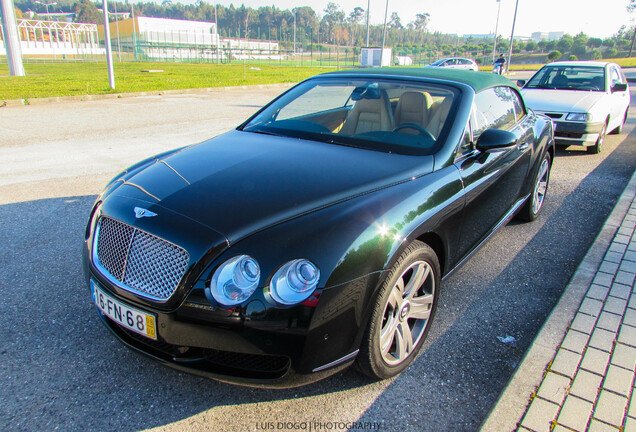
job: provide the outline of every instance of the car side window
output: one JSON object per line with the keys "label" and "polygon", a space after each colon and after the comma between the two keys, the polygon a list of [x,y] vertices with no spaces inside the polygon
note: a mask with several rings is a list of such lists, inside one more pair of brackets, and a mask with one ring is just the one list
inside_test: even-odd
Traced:
{"label": "car side window", "polygon": [[619,72],[615,67],[611,67],[610,72],[611,86],[613,86],[618,83],[624,83],[624,82]]}
{"label": "car side window", "polygon": [[506,90],[510,92],[510,96],[512,100],[514,107],[515,113],[515,117],[517,122],[521,120],[526,114],[525,108],[523,103],[520,97],[513,89],[507,88]]}
{"label": "car side window", "polygon": [[467,126],[466,126],[460,147],[457,156],[464,155],[470,153],[474,148],[474,144],[472,139],[471,128],[471,122],[468,122]]}
{"label": "car side window", "polygon": [[475,105],[474,116],[471,117],[473,122],[473,133],[475,141],[484,130],[491,128],[509,130],[518,120],[516,113],[515,106],[515,102],[521,104],[519,109],[522,110],[523,106],[515,93],[507,87],[496,87],[487,89],[477,94],[475,98]]}

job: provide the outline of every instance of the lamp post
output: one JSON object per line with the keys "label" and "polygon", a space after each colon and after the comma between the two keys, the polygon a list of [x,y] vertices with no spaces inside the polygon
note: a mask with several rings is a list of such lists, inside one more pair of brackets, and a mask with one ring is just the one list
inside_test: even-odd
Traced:
{"label": "lamp post", "polygon": [[57,4],[56,2],[52,2],[48,3],[46,2],[42,2],[37,0],[34,2],[45,6],[46,10],[47,17],[49,13],[48,7]]}
{"label": "lamp post", "polygon": [[294,60],[296,57],[296,8],[293,8],[291,12],[292,12],[294,20],[293,27],[293,50]]}
{"label": "lamp post", "polygon": [[386,0],[385,15],[384,19],[383,34],[382,41],[381,62],[380,66],[383,66],[383,62],[385,43],[386,29],[388,10],[388,6],[389,0]]}
{"label": "lamp post", "polygon": [[519,0],[516,0],[516,4],[515,9],[511,34],[507,64],[506,72],[510,71],[510,63],[513,50],[514,34],[516,20]]}
{"label": "lamp post", "polygon": [[0,24],[2,24],[2,28],[0,32],[3,38],[5,44],[10,74],[12,76],[25,76],[25,72],[22,60],[22,56],[20,38],[16,23],[15,12],[13,1],[7,0],[0,0]]}
{"label": "lamp post", "polygon": [[369,47],[369,36],[370,24],[369,20],[370,14],[370,0],[368,0],[368,4],[366,16],[366,25],[367,29],[366,36],[366,47]]}
{"label": "lamp post", "polygon": [[492,61],[494,65],[494,63],[496,55],[497,39],[498,35],[498,24],[500,13],[501,0],[496,0],[498,4],[498,9],[496,23],[495,33],[494,38],[493,57]]}

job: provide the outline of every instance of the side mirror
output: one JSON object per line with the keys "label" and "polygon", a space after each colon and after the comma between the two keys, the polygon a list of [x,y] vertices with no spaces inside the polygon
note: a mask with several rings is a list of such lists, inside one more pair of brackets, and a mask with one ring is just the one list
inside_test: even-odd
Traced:
{"label": "side mirror", "polygon": [[625,83],[617,83],[612,86],[612,93],[621,91],[626,91],[627,89],[627,84]]}
{"label": "side mirror", "polygon": [[520,79],[519,81],[518,79],[516,83],[518,87],[522,87],[526,84],[526,80],[524,80]]}
{"label": "side mirror", "polygon": [[479,136],[476,147],[479,151],[486,152],[509,148],[517,144],[517,136],[511,132],[497,129],[488,129]]}

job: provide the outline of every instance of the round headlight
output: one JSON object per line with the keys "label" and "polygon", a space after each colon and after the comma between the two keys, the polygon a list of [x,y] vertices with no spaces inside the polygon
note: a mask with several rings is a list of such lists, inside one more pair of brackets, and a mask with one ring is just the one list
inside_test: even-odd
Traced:
{"label": "round headlight", "polygon": [[272,299],[278,303],[286,305],[292,305],[306,300],[313,292],[316,288],[320,278],[320,271],[313,263],[305,259],[296,259],[285,264],[274,274],[268,288],[267,293]]}
{"label": "round headlight", "polygon": [[242,255],[230,259],[222,264],[215,272],[210,283],[210,291],[215,300],[223,305],[230,306],[238,304],[244,301],[250,297],[257,287],[260,279],[260,269],[257,261],[246,255]]}

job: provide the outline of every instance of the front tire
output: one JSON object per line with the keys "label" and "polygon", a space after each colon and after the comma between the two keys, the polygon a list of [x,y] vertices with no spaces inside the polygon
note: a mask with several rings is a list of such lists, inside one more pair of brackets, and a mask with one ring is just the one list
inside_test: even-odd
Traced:
{"label": "front tire", "polygon": [[606,135],[607,129],[607,123],[605,123],[602,129],[596,142],[594,146],[587,147],[587,152],[591,154],[598,154],[601,152],[603,143]]}
{"label": "front tire", "polygon": [[408,246],[384,280],[379,292],[357,359],[357,367],[365,374],[375,379],[386,379],[399,374],[413,362],[420,350],[430,328],[435,312],[438,298],[441,272],[438,258],[433,250],[427,245],[419,241],[415,241]]}
{"label": "front tire", "polygon": [[534,221],[539,215],[543,207],[549,184],[551,164],[551,157],[550,153],[546,151],[536,174],[533,189],[531,195],[517,215],[520,220],[527,222]]}

